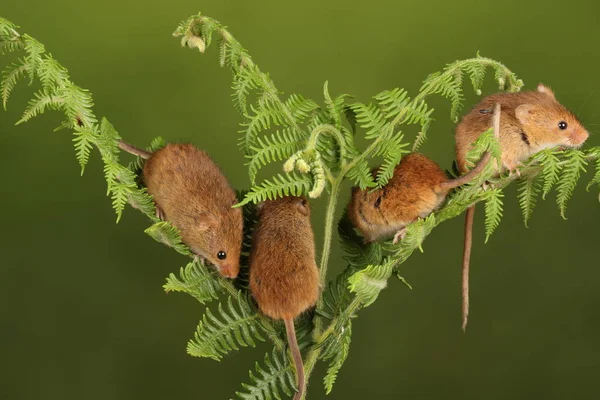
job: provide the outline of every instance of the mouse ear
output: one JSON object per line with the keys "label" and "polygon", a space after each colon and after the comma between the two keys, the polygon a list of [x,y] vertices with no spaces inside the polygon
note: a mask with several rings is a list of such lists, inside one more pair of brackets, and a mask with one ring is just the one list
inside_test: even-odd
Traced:
{"label": "mouse ear", "polygon": [[307,216],[309,215],[310,211],[308,202],[306,198],[302,197],[301,196],[298,200],[297,207],[299,212],[304,215]]}
{"label": "mouse ear", "polygon": [[541,93],[545,94],[552,98],[554,100],[556,100],[554,93],[550,88],[540,83],[539,85],[538,83],[537,91]]}
{"label": "mouse ear", "polygon": [[532,117],[535,112],[535,106],[530,104],[522,104],[515,109],[515,114],[518,120],[523,124],[530,122]]}
{"label": "mouse ear", "polygon": [[207,212],[202,212],[193,216],[194,222],[194,227],[199,231],[206,231],[217,223],[215,216],[211,213]]}

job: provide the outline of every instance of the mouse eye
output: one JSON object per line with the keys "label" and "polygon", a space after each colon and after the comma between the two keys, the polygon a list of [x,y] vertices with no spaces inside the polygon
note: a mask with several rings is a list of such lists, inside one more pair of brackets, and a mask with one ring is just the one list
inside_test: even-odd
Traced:
{"label": "mouse eye", "polygon": [[566,122],[564,121],[560,121],[558,124],[559,129],[563,130],[567,129],[567,125],[568,126]]}
{"label": "mouse eye", "polygon": [[226,259],[227,255],[226,256],[226,252],[222,251],[220,251],[217,253],[217,257],[219,260],[223,260]]}

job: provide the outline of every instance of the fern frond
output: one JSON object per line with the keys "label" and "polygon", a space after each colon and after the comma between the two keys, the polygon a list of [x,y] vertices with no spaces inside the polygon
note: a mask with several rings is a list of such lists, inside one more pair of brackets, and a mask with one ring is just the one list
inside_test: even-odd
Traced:
{"label": "fern frond", "polygon": [[89,127],[98,122],[97,119],[91,110],[94,104],[91,96],[88,90],[83,89],[69,82],[59,92],[64,101],[64,107],[65,113],[69,119],[70,123],[74,126]]}
{"label": "fern frond", "polygon": [[386,117],[379,107],[372,103],[368,105],[365,105],[361,103],[355,103],[350,106],[356,116],[356,120],[360,126],[367,130],[364,136],[368,139],[372,139],[377,137],[382,134],[385,130],[389,128]]}
{"label": "fern frond", "polygon": [[86,165],[89,159],[89,156],[95,142],[97,136],[98,134],[97,129],[95,126],[89,129],[75,129],[74,134],[73,142],[75,143],[75,147],[77,159],[81,167],[81,175],[83,175]]}
{"label": "fern frond", "polygon": [[520,206],[522,210],[523,218],[526,228],[530,219],[537,202],[537,198],[541,191],[540,175],[532,175],[520,180],[518,191],[518,197]]}
{"label": "fern frond", "polygon": [[17,125],[28,121],[33,118],[42,113],[48,108],[54,110],[58,110],[63,107],[65,99],[53,93],[42,90],[34,93],[34,98],[30,100],[20,120],[16,123]]}
{"label": "fern frond", "polygon": [[558,180],[559,178],[559,174],[562,168],[560,161],[556,154],[556,151],[552,149],[545,149],[537,154],[536,157],[543,168],[542,173],[543,178],[542,199],[545,199]]}
{"label": "fern frond", "polygon": [[250,146],[251,153],[249,165],[249,175],[251,183],[254,184],[257,173],[261,167],[273,162],[286,160],[301,149],[306,142],[306,140],[298,135],[290,128],[286,128],[269,136],[257,137],[255,144]]}
{"label": "fern frond", "polygon": [[373,303],[377,298],[381,290],[382,290],[387,286],[387,282],[393,271],[393,264],[390,262],[379,265],[370,265],[352,275],[348,280],[350,290],[355,293],[357,298],[364,307],[366,307]]}
{"label": "fern frond", "polygon": [[486,233],[485,244],[488,240],[498,226],[500,222],[502,217],[503,207],[502,197],[504,196],[501,189],[494,189],[490,190],[490,194],[486,201],[485,206],[485,214],[486,218],[485,225],[485,235]]}
{"label": "fern frond", "polygon": [[294,372],[294,368],[288,361],[287,357],[281,352],[274,349],[271,354],[267,353],[264,359],[264,367],[257,362],[255,365],[256,374],[251,371],[249,372],[250,384],[241,384],[246,392],[236,392],[236,396],[240,399],[245,400],[271,400],[273,399],[282,400],[281,393],[289,397],[293,394],[296,388]]}
{"label": "fern frond", "polygon": [[461,76],[455,73],[461,69],[457,68],[451,68],[448,66],[443,73],[439,72],[429,75],[425,80],[419,92],[426,92],[429,94],[438,94],[450,100],[451,104],[451,118],[454,122],[458,121],[459,114],[464,96],[462,88],[462,81]]}
{"label": "fern frond", "polygon": [[335,352],[324,352],[323,359],[325,361],[330,361],[324,381],[324,383],[326,394],[330,394],[333,388],[339,372],[349,353],[352,331],[352,325],[351,320],[348,320],[346,324],[338,329],[335,329],[335,333],[337,346],[335,346]]}
{"label": "fern frond", "polygon": [[594,176],[591,181],[590,181],[586,187],[586,191],[587,189],[589,191],[591,187],[595,184],[599,186],[600,186],[600,146],[599,148],[595,148],[590,150],[587,154],[595,157],[595,172]]}
{"label": "fern frond", "polygon": [[403,263],[405,261],[411,256],[415,249],[419,249],[422,253],[423,251],[422,245],[425,239],[431,232],[438,223],[437,218],[435,214],[430,214],[426,219],[419,219],[406,227],[406,235],[398,244],[389,246],[389,250],[394,252],[393,258],[397,264]]}
{"label": "fern frond", "polygon": [[314,100],[304,98],[302,95],[296,94],[291,94],[284,104],[290,111],[297,122],[301,123],[307,118],[316,110],[319,108],[318,104],[313,101]]}
{"label": "fern frond", "polygon": [[52,58],[52,56],[48,54],[43,59],[39,66],[37,73],[42,84],[43,90],[50,90],[55,87],[62,88],[68,84],[70,78],[68,72],[59,62]]}
{"label": "fern frond", "polygon": [[[373,179],[372,173],[368,163],[366,159],[360,158],[352,167],[347,173],[347,177],[352,181],[354,185],[359,187],[362,191],[367,188],[371,188],[377,186],[377,183]],[[358,157],[358,154],[351,154],[350,157]]]}
{"label": "fern frond", "polygon": [[247,154],[255,143],[259,133],[265,130],[270,129],[272,125],[281,126],[288,126],[289,122],[278,103],[266,100],[264,100],[256,106],[250,105],[250,109],[253,114],[249,116],[249,120],[241,125],[245,127],[245,129],[241,131],[243,136],[240,141],[240,147]]}
{"label": "fern frond", "polygon": [[181,237],[178,230],[167,221],[162,221],[154,224],[144,231],[147,234],[155,240],[175,249],[178,252],[184,255],[191,255],[190,250],[181,241]]}
{"label": "fern frond", "polygon": [[363,239],[355,231],[346,211],[345,211],[338,224],[338,232],[340,239],[340,245],[344,255],[343,257],[353,268],[362,268],[366,265],[380,265],[383,256],[381,246],[376,242],[372,242],[368,244],[363,244]]}
{"label": "fern frond", "polygon": [[259,341],[266,341],[259,332],[258,313],[251,306],[244,294],[239,291],[234,303],[233,297],[228,297],[226,310],[220,302],[218,306],[218,318],[208,308],[199,323],[193,339],[188,342],[187,353],[196,357],[206,357],[219,361],[225,355],[231,351],[238,350],[242,347],[256,347],[255,339]]}
{"label": "fern frond", "polygon": [[45,51],[45,46],[30,36],[26,34],[23,35],[24,47],[26,54],[25,61],[28,66],[28,71],[30,79],[30,84],[33,83],[38,67],[42,61],[42,55]]}
{"label": "fern frond", "polygon": [[307,195],[311,189],[313,183],[311,178],[305,174],[299,174],[292,172],[293,173],[278,174],[270,180],[265,180],[262,184],[252,187],[241,202],[235,206],[242,206],[251,202],[255,204],[267,200],[272,200],[276,198],[288,196],[296,196]]}
{"label": "fern frond", "polygon": [[398,131],[392,138],[381,140],[380,145],[375,155],[379,155],[383,156],[383,161],[377,172],[376,183],[378,188],[385,186],[393,175],[395,167],[398,165],[403,155],[404,154],[408,153],[407,147],[409,143],[402,143],[403,135]]}
{"label": "fern frond", "polygon": [[565,213],[568,200],[570,199],[582,172],[586,172],[585,167],[587,163],[585,159],[585,154],[579,150],[573,149],[565,151],[565,160],[566,162],[562,170],[562,174],[557,187],[557,202],[562,218],[566,219]]}
{"label": "fern frond", "polygon": [[149,218],[154,222],[158,222],[160,221],[156,216],[156,210],[154,202],[152,196],[149,195],[146,188],[138,188],[135,190],[131,190],[128,195],[128,200],[129,204],[134,208],[139,210],[145,214]]}
{"label": "fern frond", "polygon": [[483,84],[485,76],[486,68],[485,64],[474,63],[467,66],[466,69],[469,74],[474,91],[479,95],[481,95],[481,91]]}
{"label": "fern frond", "polygon": [[202,305],[218,298],[218,294],[221,290],[215,270],[202,264],[198,261],[191,261],[184,267],[180,268],[179,279],[175,274],[171,273],[163,287],[166,293],[173,291],[186,293],[197,299]]}
{"label": "fern frond", "polygon": [[13,64],[5,69],[2,74],[2,80],[0,84],[0,89],[2,97],[4,110],[6,110],[8,100],[12,91],[16,85],[19,79],[23,78],[28,71],[28,67],[21,58],[19,62]]}

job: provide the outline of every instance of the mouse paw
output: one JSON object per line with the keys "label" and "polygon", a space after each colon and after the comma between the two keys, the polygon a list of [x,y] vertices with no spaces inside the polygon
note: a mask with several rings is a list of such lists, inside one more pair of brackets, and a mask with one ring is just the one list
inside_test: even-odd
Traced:
{"label": "mouse paw", "polygon": [[193,258],[194,262],[197,262],[201,264],[201,265],[205,265],[206,259],[203,257],[195,253],[191,253],[193,254]]}
{"label": "mouse paw", "polygon": [[156,217],[159,219],[165,221],[164,214],[160,208],[159,207],[155,207],[156,212],[155,213]]}
{"label": "mouse paw", "polygon": [[404,239],[407,233],[407,231],[406,227],[404,227],[396,233],[393,239],[393,244],[397,244],[400,241]]}

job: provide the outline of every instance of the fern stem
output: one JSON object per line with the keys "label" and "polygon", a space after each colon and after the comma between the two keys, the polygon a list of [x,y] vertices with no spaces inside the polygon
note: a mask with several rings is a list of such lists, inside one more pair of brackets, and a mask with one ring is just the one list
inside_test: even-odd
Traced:
{"label": "fern stem", "polygon": [[312,131],[308,141],[307,146],[305,151],[310,152],[315,150],[317,145],[318,139],[321,134],[327,133],[332,135],[338,142],[340,146],[340,163],[342,168],[344,168],[346,161],[347,156],[344,137],[335,126],[328,124],[322,124],[315,127]]}
{"label": "fern stem", "polygon": [[[260,79],[261,85],[269,99],[276,103],[282,110],[291,126],[298,132],[303,132],[290,110],[279,97],[278,92],[273,81],[269,77],[268,75],[261,71],[248,54],[244,51],[241,55],[241,62],[238,68],[251,68],[255,70]],[[198,24],[208,23],[213,25],[224,41],[235,46],[243,49],[239,41],[219,22],[212,18],[198,14],[188,25],[185,34],[187,37],[198,37],[191,29]],[[238,72],[234,70],[234,75]]]}

